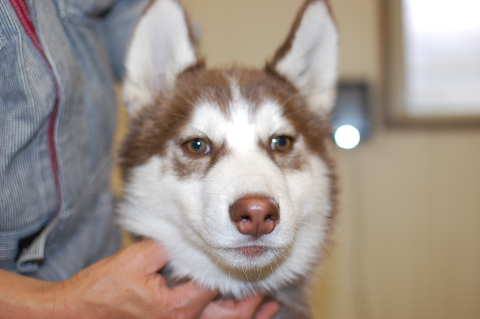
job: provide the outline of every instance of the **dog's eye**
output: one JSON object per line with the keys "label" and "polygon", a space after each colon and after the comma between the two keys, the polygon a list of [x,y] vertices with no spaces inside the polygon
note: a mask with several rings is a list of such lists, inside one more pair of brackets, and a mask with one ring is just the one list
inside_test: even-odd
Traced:
{"label": "dog's eye", "polygon": [[196,155],[200,155],[209,153],[211,149],[210,146],[207,141],[204,140],[199,138],[198,138],[191,140],[183,144],[183,148],[187,151],[191,153]]}
{"label": "dog's eye", "polygon": [[291,138],[286,136],[280,136],[272,138],[270,146],[273,151],[282,152],[289,150],[292,146],[293,142]]}

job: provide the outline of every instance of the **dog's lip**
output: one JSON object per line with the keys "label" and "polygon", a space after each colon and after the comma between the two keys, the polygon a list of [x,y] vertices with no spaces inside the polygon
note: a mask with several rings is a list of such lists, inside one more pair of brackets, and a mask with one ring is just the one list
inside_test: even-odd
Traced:
{"label": "dog's lip", "polygon": [[261,255],[267,252],[268,248],[264,246],[243,246],[236,249],[239,253],[247,257],[256,257]]}

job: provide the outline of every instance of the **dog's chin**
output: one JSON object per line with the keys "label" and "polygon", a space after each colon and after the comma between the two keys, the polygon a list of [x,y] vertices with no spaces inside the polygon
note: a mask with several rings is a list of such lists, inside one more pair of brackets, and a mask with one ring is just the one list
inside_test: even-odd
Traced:
{"label": "dog's chin", "polygon": [[255,258],[255,257],[259,257],[263,255],[268,252],[268,248],[263,246],[243,246],[245,247],[236,248],[237,252],[246,257]]}
{"label": "dog's chin", "polygon": [[241,247],[221,249],[215,251],[213,258],[221,268],[230,271],[234,269],[238,269],[242,271],[249,270],[257,270],[268,267],[270,270],[273,264],[274,266],[281,255],[281,249],[268,247],[269,246],[241,246]]}

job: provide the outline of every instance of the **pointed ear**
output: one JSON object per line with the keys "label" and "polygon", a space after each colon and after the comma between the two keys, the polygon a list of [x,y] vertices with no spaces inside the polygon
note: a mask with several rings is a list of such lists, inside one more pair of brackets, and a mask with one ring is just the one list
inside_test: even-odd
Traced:
{"label": "pointed ear", "polygon": [[338,59],[338,34],[326,0],[307,0],[303,5],[284,44],[278,49],[272,61],[266,67],[272,69],[292,82],[306,99],[312,109],[322,113],[328,113],[333,106],[335,95],[335,86],[337,77]]}
{"label": "pointed ear", "polygon": [[132,115],[145,106],[153,103],[159,94],[173,88],[177,77],[180,73],[198,61],[195,40],[184,9],[177,0],[153,0],[138,22],[127,53],[126,64],[126,77],[124,81],[123,95],[128,112]]}

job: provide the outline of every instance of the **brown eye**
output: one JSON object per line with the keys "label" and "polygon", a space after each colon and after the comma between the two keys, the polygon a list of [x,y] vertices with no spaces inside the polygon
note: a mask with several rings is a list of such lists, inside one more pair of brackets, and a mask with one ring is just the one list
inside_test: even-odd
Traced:
{"label": "brown eye", "polygon": [[211,149],[210,146],[207,141],[203,140],[205,139],[196,138],[196,139],[191,140],[183,144],[183,148],[187,151],[191,153],[196,155],[200,155],[209,153]]}
{"label": "brown eye", "polygon": [[272,150],[272,151],[283,152],[288,150],[292,147],[293,143],[292,139],[290,137],[284,136],[280,136],[272,138],[270,146]]}

